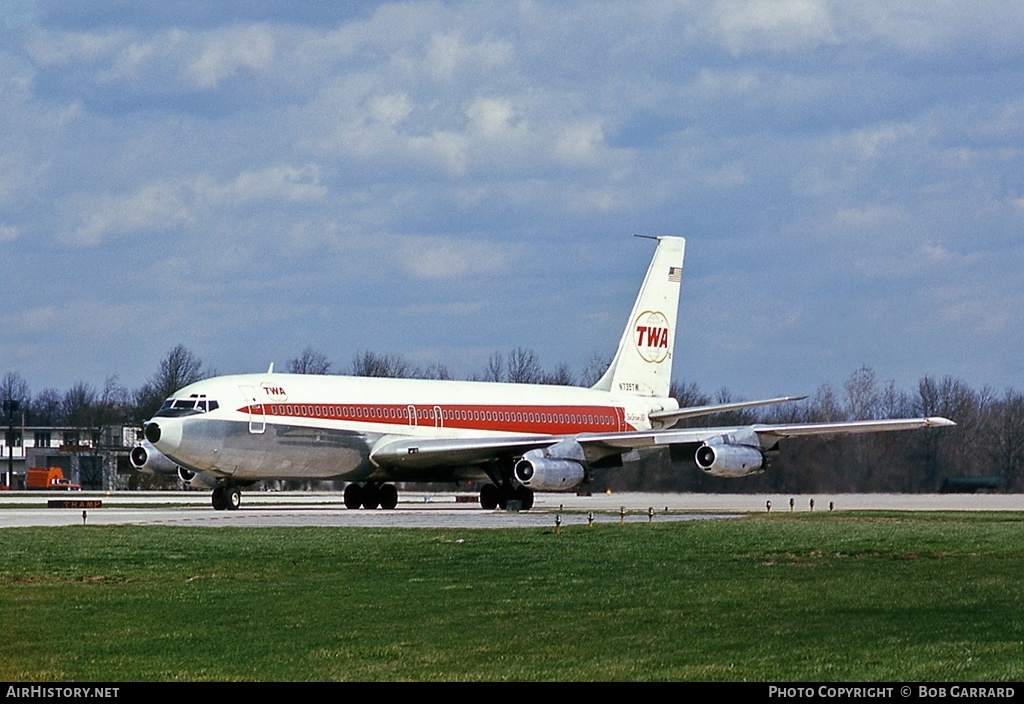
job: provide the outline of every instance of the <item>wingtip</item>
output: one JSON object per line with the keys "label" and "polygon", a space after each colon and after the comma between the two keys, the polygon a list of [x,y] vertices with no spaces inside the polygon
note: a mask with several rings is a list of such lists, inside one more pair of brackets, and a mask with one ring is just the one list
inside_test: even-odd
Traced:
{"label": "wingtip", "polygon": [[958,425],[953,421],[943,417],[929,417],[925,419],[926,426],[947,427]]}

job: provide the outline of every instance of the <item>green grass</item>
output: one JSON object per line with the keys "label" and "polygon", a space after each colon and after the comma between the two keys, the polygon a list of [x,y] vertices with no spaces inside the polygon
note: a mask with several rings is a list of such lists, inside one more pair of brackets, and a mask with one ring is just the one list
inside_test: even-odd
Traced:
{"label": "green grass", "polygon": [[3,529],[0,537],[0,681],[188,681],[475,680],[926,681],[1019,681],[1024,680],[1023,514],[785,514],[723,521],[583,526],[555,529],[457,530],[274,528],[87,527]]}

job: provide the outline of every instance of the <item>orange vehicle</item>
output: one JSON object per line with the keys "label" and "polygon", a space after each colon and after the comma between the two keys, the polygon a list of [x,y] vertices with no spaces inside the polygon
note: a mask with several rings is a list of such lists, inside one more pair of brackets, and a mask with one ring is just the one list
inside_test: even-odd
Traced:
{"label": "orange vehicle", "polygon": [[81,486],[73,483],[64,477],[62,470],[58,467],[42,468],[39,467],[29,468],[26,478],[26,484],[25,488],[28,490],[64,490],[68,491],[81,490]]}

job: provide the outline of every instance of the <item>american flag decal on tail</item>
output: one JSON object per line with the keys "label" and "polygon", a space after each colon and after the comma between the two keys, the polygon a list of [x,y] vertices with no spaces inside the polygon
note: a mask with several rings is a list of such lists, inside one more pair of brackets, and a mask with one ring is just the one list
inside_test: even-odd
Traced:
{"label": "american flag decal on tail", "polygon": [[670,282],[681,283],[682,267],[669,267],[668,279]]}

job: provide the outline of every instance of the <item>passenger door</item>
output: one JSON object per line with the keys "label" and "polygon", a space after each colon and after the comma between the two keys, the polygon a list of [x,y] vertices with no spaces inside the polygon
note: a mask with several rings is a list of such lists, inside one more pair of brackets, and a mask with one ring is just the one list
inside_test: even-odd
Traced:
{"label": "passenger door", "polygon": [[249,432],[255,434],[261,434],[265,432],[265,412],[263,403],[258,390],[253,386],[242,386],[240,388],[245,399],[249,414]]}

